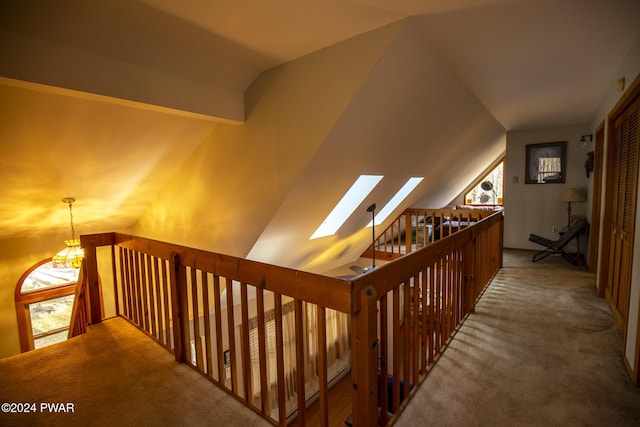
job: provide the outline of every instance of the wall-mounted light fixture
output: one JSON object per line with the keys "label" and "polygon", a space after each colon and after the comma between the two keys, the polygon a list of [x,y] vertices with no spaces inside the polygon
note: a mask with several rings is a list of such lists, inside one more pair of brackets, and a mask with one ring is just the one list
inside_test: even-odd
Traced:
{"label": "wall-mounted light fixture", "polygon": [[623,77],[616,80],[616,90],[619,92],[623,92],[625,88],[625,77]]}
{"label": "wall-mounted light fixture", "polygon": [[593,142],[593,134],[585,134],[587,135],[582,135],[578,143],[578,149],[586,147],[587,143],[592,142]]}
{"label": "wall-mounted light fixture", "polygon": [[593,134],[589,134],[587,135],[582,135],[580,139],[580,142],[592,142],[593,140]]}

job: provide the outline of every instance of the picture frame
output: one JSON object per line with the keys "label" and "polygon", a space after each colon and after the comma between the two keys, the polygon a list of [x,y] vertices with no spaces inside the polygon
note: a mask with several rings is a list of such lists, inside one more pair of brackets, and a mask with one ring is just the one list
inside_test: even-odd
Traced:
{"label": "picture frame", "polygon": [[525,184],[541,184],[562,183],[566,183],[566,155],[567,141],[560,141],[554,142],[531,144],[526,144]]}
{"label": "picture frame", "polygon": [[231,360],[230,357],[230,350],[225,350],[223,353],[223,357],[224,365],[226,366],[230,365]]}

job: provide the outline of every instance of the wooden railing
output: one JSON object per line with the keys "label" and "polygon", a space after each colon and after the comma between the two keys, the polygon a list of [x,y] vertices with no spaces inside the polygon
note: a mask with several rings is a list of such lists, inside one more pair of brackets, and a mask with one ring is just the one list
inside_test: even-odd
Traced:
{"label": "wooden railing", "polygon": [[[327,425],[328,404],[327,393],[330,362],[339,356],[348,362],[348,341],[339,349],[341,343],[327,342],[327,317],[339,322],[337,311],[343,314],[344,340],[348,338],[346,317],[351,309],[351,283],[338,279],[118,233],[81,236],[84,251],[95,253],[96,247],[111,245],[114,268],[115,296],[117,314],[127,319],[175,355],[176,361],[188,364],[217,385],[275,424],[285,425],[294,417],[304,420],[308,396],[317,391],[322,417]],[[290,311],[291,321],[284,322],[286,307],[293,307]],[[269,320],[273,321],[271,329],[273,336],[268,337],[266,325]],[[252,331],[248,326],[251,322],[258,326]],[[269,357],[267,350],[273,351],[275,357]]]}
{"label": "wooden railing", "polygon": [[[116,311],[174,354],[177,361],[185,363],[274,424],[285,425],[295,419],[305,424],[308,398],[317,394],[321,425],[328,425],[328,387],[336,359],[349,358],[353,390],[351,422],[358,426],[378,426],[378,396],[381,401],[380,424],[385,425],[393,421],[429,371],[464,317],[472,310],[477,298],[501,265],[502,255],[502,213],[496,214],[430,245],[348,281],[118,233],[83,235],[80,240],[89,260],[97,260],[96,248],[111,245]],[[98,295],[97,262],[87,262],[88,293]],[[335,332],[349,324],[345,316],[350,316],[350,341],[344,345]],[[91,313],[100,312],[91,299]]]}
{"label": "wooden railing", "polygon": [[475,303],[494,275],[502,265],[502,249],[503,215],[498,212],[450,236],[384,265],[354,279],[352,321],[352,379],[354,383],[353,408],[355,425],[375,426],[378,421],[378,398],[381,403],[380,426],[395,420],[401,410],[430,370],[465,317],[473,310]]}
{"label": "wooden railing", "polygon": [[414,208],[406,210],[388,226],[361,256],[371,258],[375,252],[376,259],[387,260],[395,259],[424,247],[479,221],[495,213],[495,210],[470,209],[421,209]]}

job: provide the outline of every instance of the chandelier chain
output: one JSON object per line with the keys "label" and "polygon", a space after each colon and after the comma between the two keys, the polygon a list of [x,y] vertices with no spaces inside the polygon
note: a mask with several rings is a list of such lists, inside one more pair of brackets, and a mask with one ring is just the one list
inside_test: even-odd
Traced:
{"label": "chandelier chain", "polygon": [[75,230],[73,222],[73,221],[72,202],[69,202],[70,218],[70,223],[72,234],[72,240],[76,239],[75,238]]}

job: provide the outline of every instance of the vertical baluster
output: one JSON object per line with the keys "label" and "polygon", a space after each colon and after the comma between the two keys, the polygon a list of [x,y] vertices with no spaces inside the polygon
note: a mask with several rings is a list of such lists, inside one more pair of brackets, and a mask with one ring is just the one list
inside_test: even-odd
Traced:
{"label": "vertical baluster", "polygon": [[413,342],[412,345],[412,367],[413,379],[412,384],[418,384],[419,362],[420,339],[419,336],[420,324],[419,307],[420,301],[419,294],[419,275],[415,275],[413,278],[412,295],[413,304],[412,305],[412,323]]}
{"label": "vertical baluster", "polygon": [[133,266],[132,270],[133,274],[133,282],[134,292],[133,292],[135,311],[135,319],[140,328],[144,329],[144,320],[142,304],[142,296],[140,284],[140,266],[139,259],[140,255],[138,252],[132,251],[132,258]]}
{"label": "vertical baluster", "polygon": [[[119,253],[119,251],[116,246],[112,245],[111,248],[111,262],[112,268],[113,288],[114,296],[115,312],[117,316],[120,314],[120,298],[118,274],[116,251]],[[119,255],[118,258],[119,261]]]}
{"label": "vertical baluster", "polygon": [[166,324],[164,324],[163,319],[163,312],[164,310],[162,302],[162,278],[160,274],[159,263],[162,261],[159,259],[154,257],[153,264],[155,283],[156,307],[157,329],[157,338],[161,343],[163,340],[163,332],[166,328]]}
{"label": "vertical baluster", "polygon": [[435,278],[436,282],[435,289],[436,289],[435,294],[436,301],[435,302],[435,320],[436,324],[435,351],[437,355],[439,353],[442,345],[442,323],[443,318],[442,313],[442,309],[444,300],[442,283],[443,267],[443,261],[442,258],[436,261],[436,271]]}
{"label": "vertical baluster", "polygon": [[162,288],[163,294],[164,330],[165,335],[164,337],[165,343],[168,348],[173,348],[171,337],[171,323],[170,319],[172,315],[171,311],[170,294],[170,283],[167,270],[167,263],[165,260],[161,260],[162,268]]}
{"label": "vertical baluster", "polygon": [[148,307],[150,328],[150,332],[152,336],[157,337],[156,318],[155,300],[154,285],[154,278],[152,264],[152,256],[147,254],[146,259],[147,265],[146,269],[147,273],[148,303]]}
{"label": "vertical baluster", "polygon": [[305,368],[304,340],[303,315],[302,300],[294,299],[295,325],[296,355],[296,384],[297,392],[298,418],[300,425],[304,425],[306,417],[305,378],[304,372]]}
{"label": "vertical baluster", "polygon": [[252,386],[252,375],[249,340],[248,315],[248,306],[247,283],[240,283],[241,299],[241,313],[242,321],[241,336],[241,349],[242,371],[242,375],[244,391],[244,400],[252,406],[253,406],[253,401],[252,397],[253,393]]}
{"label": "vertical baluster", "polygon": [[148,302],[148,282],[146,264],[145,260],[148,258],[145,254],[139,253],[139,282],[141,291],[140,298],[141,300],[143,329],[149,333],[151,332],[149,315]]}
{"label": "vertical baluster", "polygon": [[392,398],[393,405],[392,406],[394,414],[399,406],[400,402],[399,398],[400,372],[402,354],[401,353],[401,340],[400,317],[400,287],[395,287],[393,290],[393,322],[392,326],[393,330],[393,355],[392,359],[393,365],[393,375]]}
{"label": "vertical baluster", "polygon": [[[405,254],[408,254],[412,252],[413,234],[412,221],[412,217],[411,213],[407,212],[403,217],[405,218]],[[416,241],[417,239],[417,227],[416,229]]]}
{"label": "vertical baluster", "polygon": [[214,305],[215,327],[216,350],[217,364],[218,380],[220,384],[226,386],[226,374],[224,364],[224,358],[222,338],[222,320],[220,294],[220,278],[217,274],[213,276],[214,296]]}
{"label": "vertical baluster", "polygon": [[211,331],[210,306],[209,286],[208,273],[205,271],[201,271],[202,300],[203,312],[204,340],[205,338],[205,372],[209,378],[213,378],[213,373]]}
{"label": "vertical baluster", "polygon": [[227,301],[227,318],[228,324],[227,328],[229,336],[229,344],[231,375],[231,384],[232,390],[236,396],[239,396],[237,378],[238,374],[237,371],[235,339],[234,301],[233,300],[233,282],[230,278],[225,278]]}
{"label": "vertical baluster", "polygon": [[451,256],[452,261],[451,264],[451,308],[451,329],[449,332],[449,337],[457,327],[458,321],[458,303],[459,299],[458,286],[459,283],[458,278],[458,249],[453,249]]}
{"label": "vertical baluster", "polygon": [[317,347],[319,388],[319,397],[321,425],[325,426],[329,426],[328,413],[328,391],[327,387],[328,379],[326,346],[326,316],[325,307],[317,306]]}
{"label": "vertical baluster", "polygon": [[[193,336],[195,352],[195,365],[199,371],[203,371],[203,366],[202,346],[200,330],[199,303],[197,279],[197,273],[195,268],[191,266],[190,271],[191,293],[191,305],[193,328]],[[192,357],[189,362],[193,364]]]}
{"label": "vertical baluster", "polygon": [[404,301],[402,337],[403,339],[403,374],[402,378],[403,382],[403,400],[407,398],[408,394],[408,387],[411,380],[410,370],[411,368],[411,346],[410,342],[411,326],[411,290],[410,281],[408,280],[402,284]]}
{"label": "vertical baluster", "polygon": [[282,314],[282,296],[279,294],[274,294],[275,327],[276,341],[277,384],[278,394],[278,414],[279,424],[283,426],[286,425],[287,418],[286,409],[285,385],[284,364],[284,343]]}
{"label": "vertical baluster", "polygon": [[269,415],[268,389],[267,366],[266,335],[266,325],[264,311],[264,292],[262,288],[256,288],[257,317],[258,327],[258,344],[260,379],[261,407],[262,413],[267,416]]}
{"label": "vertical baluster", "polygon": [[126,254],[128,269],[128,285],[129,289],[130,311],[130,319],[137,325],[139,325],[138,320],[137,291],[136,293],[136,274],[135,259],[135,255],[134,251],[127,249]]}
{"label": "vertical baluster", "polygon": [[117,314],[121,314],[130,319],[130,293],[128,290],[129,284],[130,286],[128,271],[128,266],[125,248],[119,247],[120,270],[120,274],[121,278],[120,284],[122,291],[122,313]]}
{"label": "vertical baluster", "polygon": [[437,261],[434,261],[429,267],[429,310],[428,314],[429,340],[428,344],[429,348],[429,362],[430,366],[434,362],[434,358],[436,353],[437,341],[437,312],[436,314],[438,300],[437,279]]}
{"label": "vertical baluster", "polygon": [[428,322],[429,295],[428,292],[428,269],[424,269],[420,271],[421,277],[421,306],[420,310],[421,332],[421,368],[422,366],[421,374],[426,374],[429,365],[428,350],[428,346],[429,338],[428,334],[429,330],[427,322]]}
{"label": "vertical baluster", "polygon": [[443,287],[443,327],[442,342],[441,347],[444,347],[449,334],[450,301],[450,295],[449,291],[450,281],[450,253],[447,253],[444,258],[444,278],[442,289]]}
{"label": "vertical baluster", "polygon": [[388,421],[388,402],[389,400],[387,382],[388,374],[387,364],[388,356],[388,307],[387,294],[380,296],[379,309],[380,333],[380,356],[380,369],[378,381],[379,387],[379,395],[381,411],[380,418],[380,424],[384,426]]}

